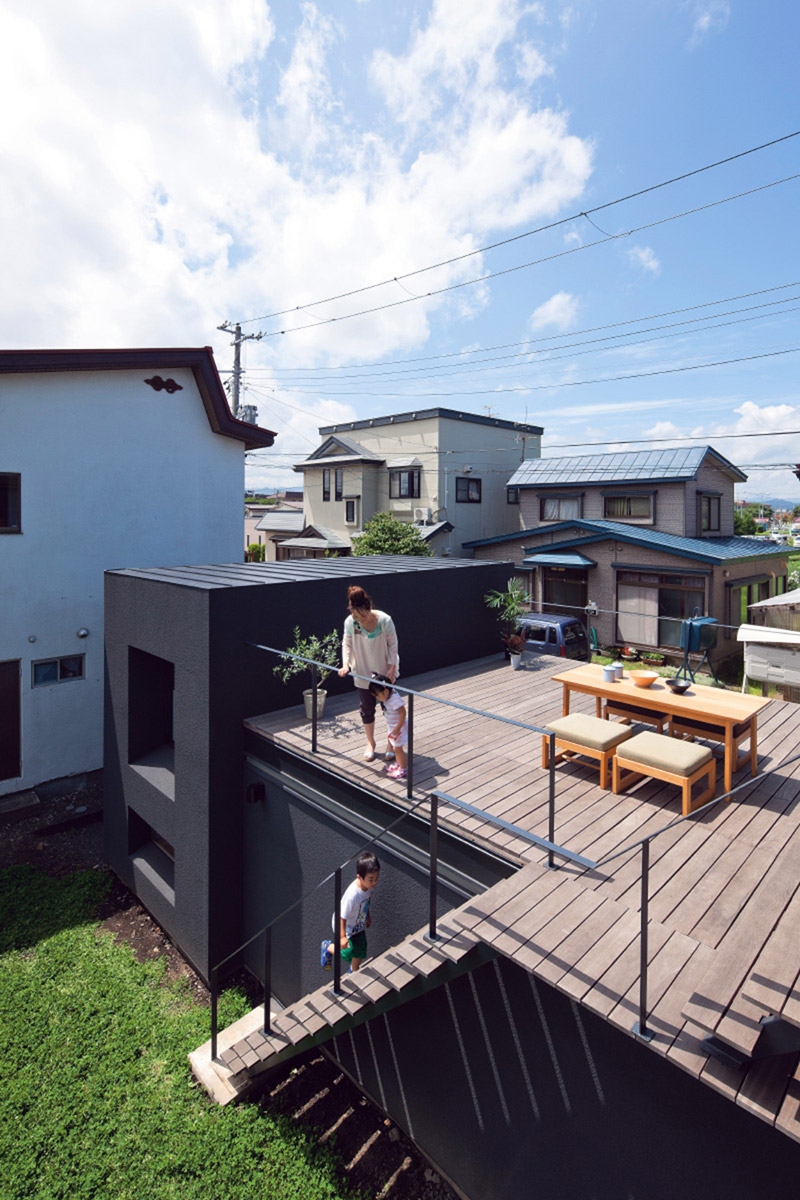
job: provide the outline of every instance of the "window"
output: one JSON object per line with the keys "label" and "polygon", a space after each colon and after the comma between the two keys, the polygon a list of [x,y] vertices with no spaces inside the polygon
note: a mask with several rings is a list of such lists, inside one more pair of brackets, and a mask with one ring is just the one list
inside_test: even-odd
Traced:
{"label": "window", "polygon": [[37,687],[72,680],[84,678],[84,655],[71,656],[37,661],[32,664],[32,686]]}
{"label": "window", "polygon": [[540,498],[540,521],[558,521],[581,518],[582,496],[569,496],[564,497]]}
{"label": "window", "polygon": [[695,608],[703,615],[705,603],[705,581],[702,576],[676,575],[652,573],[620,572],[618,579],[618,602],[617,635],[620,641],[646,646],[680,647],[681,621],[694,615]]}
{"label": "window", "polygon": [[335,471],[335,501],[341,501],[343,497],[343,469],[338,467]]}
{"label": "window", "polygon": [[468,477],[456,477],[456,503],[481,503],[481,480]]}
{"label": "window", "polygon": [[520,502],[519,497],[519,487],[509,487],[507,490],[507,504],[512,505],[519,505]]}
{"label": "window", "polygon": [[356,503],[355,499],[349,499],[345,501],[345,524],[356,524]]}
{"label": "window", "polygon": [[0,473],[0,533],[17,534],[21,533],[20,511],[21,475],[9,473]]}
{"label": "window", "polygon": [[604,517],[611,520],[628,521],[653,522],[653,498],[652,494],[637,494],[632,495],[604,496]]}
{"label": "window", "polygon": [[417,468],[407,470],[396,470],[390,472],[390,498],[420,498],[420,472]]}
{"label": "window", "polygon": [[330,468],[323,468],[322,477],[322,497],[323,501],[330,501]]}
{"label": "window", "polygon": [[701,530],[704,532],[720,531],[720,500],[719,496],[705,495],[701,497]]}

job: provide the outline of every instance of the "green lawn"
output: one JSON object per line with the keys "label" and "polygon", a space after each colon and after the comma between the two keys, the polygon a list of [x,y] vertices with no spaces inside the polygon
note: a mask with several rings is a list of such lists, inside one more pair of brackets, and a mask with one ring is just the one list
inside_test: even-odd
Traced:
{"label": "green lawn", "polygon": [[[161,962],[137,963],[131,952],[98,926],[96,914],[109,880],[100,872],[85,871],[57,881],[26,866],[0,871],[0,1196],[5,1200],[80,1198],[119,1200],[268,1200],[309,1200],[356,1197],[342,1182],[336,1160],[288,1120],[254,1103],[219,1108],[190,1079],[186,1055],[209,1036],[209,1011],[191,1000],[184,985],[164,982]],[[242,997],[229,991],[220,1000],[222,1026],[241,1015],[247,1007]]]}

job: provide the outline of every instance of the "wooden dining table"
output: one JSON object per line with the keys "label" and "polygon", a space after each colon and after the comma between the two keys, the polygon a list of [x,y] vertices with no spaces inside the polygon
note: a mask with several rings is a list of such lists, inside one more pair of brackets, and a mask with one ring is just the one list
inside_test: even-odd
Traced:
{"label": "wooden dining table", "polygon": [[601,717],[603,700],[615,700],[642,708],[665,713],[670,716],[698,721],[724,731],[724,790],[731,791],[735,759],[734,728],[744,722],[751,722],[751,743],[752,763],[756,762],[757,716],[770,702],[769,698],[752,696],[724,689],[692,683],[684,694],[673,693],[662,676],[650,687],[641,687],[634,684],[626,671],[620,680],[612,682],[604,680],[603,666],[596,664],[585,664],[552,677],[553,681],[563,684],[563,715],[570,712],[570,696],[572,692],[594,695],[596,699],[596,716]]}

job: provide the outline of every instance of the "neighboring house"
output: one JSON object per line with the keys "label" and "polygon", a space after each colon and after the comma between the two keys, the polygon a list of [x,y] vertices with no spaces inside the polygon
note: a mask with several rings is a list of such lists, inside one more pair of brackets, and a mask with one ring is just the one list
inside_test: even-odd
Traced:
{"label": "neighboring house", "polygon": [[[250,544],[266,545],[271,537],[279,536],[285,532],[286,536],[290,536],[302,528],[302,501],[286,501],[279,499],[271,505],[245,503],[244,536],[244,546],[245,552]],[[264,517],[270,518],[263,528],[260,523]],[[271,518],[280,514],[281,519],[276,524]],[[284,517],[289,518],[284,525],[280,523]],[[274,549],[268,556],[274,559]],[[300,520],[299,525],[297,519],[298,513]]]}
{"label": "neighboring house", "polygon": [[245,449],[272,445],[274,434],[232,418],[210,349],[0,351],[0,583],[0,795],[99,768],[102,761],[103,631],[103,570],[114,567],[139,566],[157,567],[176,562],[240,562]]}
{"label": "neighboring house", "polygon": [[300,535],[305,527],[305,521],[301,506],[289,508],[282,505],[274,509],[267,510],[256,523],[251,541],[265,546],[265,561],[276,561],[280,556],[283,543]]}
{"label": "neighboring house", "polygon": [[466,546],[478,560],[512,560],[528,584],[535,607],[584,614],[589,603],[601,610],[591,620],[600,643],[674,650],[680,646],[681,620],[694,614],[711,615],[728,628],[720,631],[713,657],[717,660],[738,654],[735,629],[747,616],[748,604],[785,591],[788,556],[785,547],[733,535],[733,486],[747,476],[710,446],[686,450],[650,451],[540,460],[523,464],[509,480],[508,489],[518,499],[522,531],[474,541]]}
{"label": "neighboring house", "polygon": [[415,523],[435,554],[461,556],[464,541],[508,532],[518,526],[518,508],[504,485],[515,464],[539,458],[542,427],[441,408],[435,408],[320,428],[321,444],[308,458],[293,468],[304,475],[304,508],[307,524],[317,530],[329,530],[348,546],[377,512],[391,512],[400,520]]}

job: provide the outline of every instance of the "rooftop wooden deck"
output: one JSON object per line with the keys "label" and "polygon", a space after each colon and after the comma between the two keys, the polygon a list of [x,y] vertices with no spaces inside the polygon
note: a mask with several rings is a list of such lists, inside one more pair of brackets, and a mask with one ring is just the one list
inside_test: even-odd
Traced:
{"label": "rooftop wooden deck", "polygon": [[[765,1016],[778,1015],[792,1025],[800,1025],[800,949],[796,934],[800,912],[800,762],[786,763],[798,752],[800,706],[773,700],[758,722],[758,776],[751,780],[748,766],[735,774],[733,799],[675,826],[652,842],[650,851],[648,1008],[649,1048],[800,1141],[800,1072],[797,1052],[763,1059],[739,1069],[709,1057],[700,1043],[708,1033],[747,1057],[754,1049]],[[516,835],[445,804],[440,818],[460,831],[524,862],[520,871],[451,914],[451,921],[628,1033],[638,1018],[641,853],[636,848],[596,872],[568,865],[549,871],[544,852]],[[495,657],[399,681],[426,696],[415,698],[414,800],[438,789],[541,837],[547,837],[548,774],[541,766],[541,735],[436,703],[436,697],[537,726],[561,714],[561,687],[550,678],[566,668],[563,659],[542,659],[518,673]],[[647,779],[620,797],[599,787],[597,773],[572,762],[557,767],[555,842],[596,862],[659,831],[681,814],[677,788]],[[355,695],[329,698],[314,759],[338,775],[405,802],[405,785],[386,777],[383,762],[365,763]],[[298,708],[247,720],[246,727],[304,757],[311,757],[310,723]],[[594,698],[572,695],[572,711],[594,712]]]}

